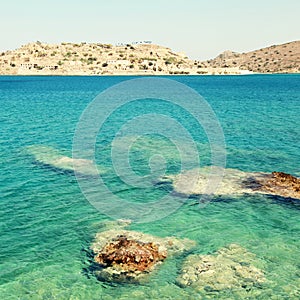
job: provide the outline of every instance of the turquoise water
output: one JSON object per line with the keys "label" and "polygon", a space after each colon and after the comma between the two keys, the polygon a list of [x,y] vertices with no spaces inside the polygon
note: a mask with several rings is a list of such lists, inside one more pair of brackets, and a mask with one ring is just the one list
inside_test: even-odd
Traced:
{"label": "turquoise water", "polygon": [[[37,163],[26,150],[28,146],[43,145],[57,149],[67,156],[72,155],[72,141],[77,122],[85,107],[103,90],[130,77],[17,77],[1,76],[0,81],[0,162],[0,191],[1,195],[0,226],[1,245],[0,258],[0,299],[200,299],[204,298],[237,299],[246,297],[234,291],[226,291],[214,294],[196,292],[189,288],[181,288],[175,283],[184,256],[166,261],[145,285],[112,284],[98,281],[89,271],[90,261],[89,246],[95,234],[109,218],[91,206],[82,194],[73,174]],[[198,245],[194,252],[204,254],[211,253],[230,243],[237,243],[257,255],[268,282],[262,286],[247,293],[248,299],[298,299],[300,295],[300,274],[299,255],[300,239],[299,204],[297,200],[258,195],[238,197],[219,197],[203,208],[199,208],[194,199],[189,200],[176,211],[165,218],[147,223],[133,223],[129,228],[160,236],[171,236],[194,239]],[[254,75],[250,76],[197,76],[171,77],[199,92],[213,108],[222,126],[226,141],[227,167],[248,171],[284,171],[300,177],[299,159],[300,123],[300,75]],[[110,172],[104,177],[109,188],[126,200],[142,202],[154,201],[167,192],[160,187],[154,186],[147,189],[131,189],[112,174],[112,166],[109,160],[110,146],[116,128],[122,121],[143,113],[164,111],[177,117],[192,133],[200,150],[201,165],[210,164],[207,137],[179,110],[167,107],[158,101],[146,101],[120,110],[96,140],[97,164],[102,165]],[[148,159],[156,153],[166,157],[168,174],[180,172],[179,157],[174,146],[160,136],[148,136],[136,142],[130,155],[133,170],[140,174],[149,174]]]}

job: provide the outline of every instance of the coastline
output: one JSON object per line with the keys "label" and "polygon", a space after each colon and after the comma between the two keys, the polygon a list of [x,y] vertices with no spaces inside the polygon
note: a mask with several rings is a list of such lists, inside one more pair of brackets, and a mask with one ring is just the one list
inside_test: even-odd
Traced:
{"label": "coastline", "polygon": [[182,52],[176,52],[167,47],[153,44],[147,44],[114,46],[110,44],[90,43],[82,43],[78,44],[72,43],[50,44],[38,42],[26,44],[17,49],[0,53],[0,75],[24,75],[34,76],[38,75],[61,76],[90,76],[94,75],[105,76],[157,76],[190,75],[194,76],[201,75],[241,75],[264,74],[293,74],[300,73],[300,69],[297,64],[298,59],[299,40],[281,45],[273,46],[246,53],[238,53],[230,51],[226,51],[214,59],[203,61],[191,59]]}
{"label": "coastline", "polygon": [[37,73],[35,74],[0,74],[0,78],[3,77],[9,76],[14,77],[141,77],[145,76],[149,77],[153,76],[154,77],[166,77],[164,76],[173,77],[186,77],[190,76],[197,77],[195,76],[204,77],[219,76],[223,77],[223,76],[227,77],[230,76],[239,77],[263,75],[265,76],[282,75],[300,75],[300,73],[262,73],[240,74],[167,74],[169,73],[163,74],[141,74],[137,73],[117,74],[41,74]]}
{"label": "coastline", "polygon": [[180,72],[171,72],[173,71],[165,72],[107,72],[99,73],[77,72],[45,72],[41,71],[23,72],[5,73],[1,73],[0,69],[0,76],[11,76],[9,75],[16,76],[188,76],[223,75],[249,75],[258,74],[260,73],[249,72],[245,73],[241,70],[237,69],[235,70],[223,68],[222,69],[216,68],[218,69],[212,69],[208,71],[202,72],[199,73],[192,69]]}

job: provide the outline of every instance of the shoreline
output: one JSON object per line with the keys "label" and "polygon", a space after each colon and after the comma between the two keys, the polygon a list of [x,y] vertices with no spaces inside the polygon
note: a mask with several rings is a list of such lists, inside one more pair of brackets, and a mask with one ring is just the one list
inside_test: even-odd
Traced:
{"label": "shoreline", "polygon": [[232,76],[237,77],[242,76],[240,77],[248,76],[263,75],[267,76],[274,75],[300,75],[300,73],[295,72],[297,73],[261,73],[239,74],[156,74],[139,74],[135,73],[129,74],[0,74],[0,77],[4,77],[8,76],[15,77],[145,77],[166,77],[164,76],[173,77],[181,77],[179,76],[186,77],[190,76],[194,77],[196,76],[203,77],[209,77],[214,76],[218,77],[220,76],[225,77]]}

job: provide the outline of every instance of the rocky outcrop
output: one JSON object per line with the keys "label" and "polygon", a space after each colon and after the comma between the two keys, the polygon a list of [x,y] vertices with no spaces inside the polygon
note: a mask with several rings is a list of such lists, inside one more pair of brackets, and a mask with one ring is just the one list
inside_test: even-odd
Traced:
{"label": "rocky outcrop", "polygon": [[121,266],[124,272],[128,273],[143,272],[148,272],[152,271],[155,265],[164,260],[167,256],[167,251],[159,251],[159,247],[153,242],[144,242],[132,240],[128,240],[126,236],[120,236],[115,240],[110,243],[106,244],[104,248],[95,256],[95,261],[101,265],[105,267],[110,267],[117,268]]}
{"label": "rocky outcrop", "polygon": [[268,194],[277,195],[282,197],[300,199],[300,179],[289,174],[282,172],[272,172],[272,174],[255,178],[252,178],[252,186],[256,186],[257,191]]}
{"label": "rocky outcrop", "polygon": [[120,228],[118,229],[112,229],[98,233],[91,248],[95,255],[94,259],[99,268],[94,272],[98,279],[107,281],[118,282],[139,282],[147,279],[147,275],[153,271],[167,258],[181,254],[185,251],[189,250],[195,246],[195,242],[187,239],[180,240],[176,238],[172,237],[161,238],[135,231],[131,231]]}
{"label": "rocky outcrop", "polygon": [[[162,178],[159,183],[171,183],[175,192],[180,195],[204,195],[213,192],[214,195],[222,196],[227,195],[232,195],[255,194],[255,193],[273,195],[289,198],[300,199],[300,179],[289,174],[281,172],[266,173],[258,172],[245,172],[235,169],[223,169],[212,166],[198,169],[189,170],[177,175],[169,175]],[[223,175],[222,180],[218,185],[215,183],[214,179],[215,174]],[[215,189],[211,188],[215,184]]]}
{"label": "rocky outcrop", "polygon": [[254,254],[249,252],[240,246],[235,244],[232,244],[227,247],[222,248],[213,255],[189,255],[182,265],[181,273],[176,280],[178,284],[183,287],[191,287],[196,290],[209,292],[216,291],[221,291],[231,289],[251,289],[253,286],[263,284],[266,280],[263,271],[253,265],[256,259]]}

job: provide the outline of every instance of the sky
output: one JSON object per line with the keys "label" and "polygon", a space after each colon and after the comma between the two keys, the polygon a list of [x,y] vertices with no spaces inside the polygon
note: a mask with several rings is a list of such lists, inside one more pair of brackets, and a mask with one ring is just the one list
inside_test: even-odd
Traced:
{"label": "sky", "polygon": [[185,52],[190,58],[201,60],[213,58],[225,50],[232,50],[238,52],[246,52],[275,44],[279,44],[295,40],[300,40],[300,0],[160,0],[38,0],[2,0],[0,7],[0,24],[1,28],[0,51],[15,49],[30,42],[39,41],[50,43],[73,42],[91,42],[115,44],[149,40],[156,44],[169,47],[175,51]]}

